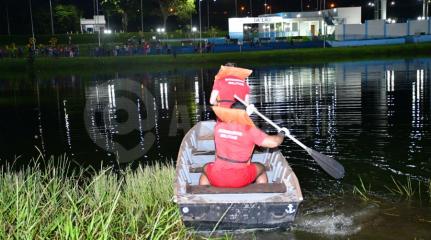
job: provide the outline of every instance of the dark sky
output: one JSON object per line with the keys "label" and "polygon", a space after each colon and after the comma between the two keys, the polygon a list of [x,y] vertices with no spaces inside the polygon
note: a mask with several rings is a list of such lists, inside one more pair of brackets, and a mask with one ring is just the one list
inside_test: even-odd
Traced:
{"label": "dark sky", "polygon": [[[6,3],[9,7],[9,13],[10,25],[12,34],[21,34],[31,32],[29,15],[28,0],[0,0],[0,34],[7,34],[6,13]],[[235,15],[235,0],[208,0],[210,5],[210,26],[217,26],[223,29],[227,29],[227,18]],[[422,2],[419,0],[395,0],[396,4],[394,7],[388,7],[388,17],[396,17],[402,20],[415,18],[421,14],[422,8]],[[362,13],[363,19],[373,19],[373,9],[367,7],[368,0],[326,0],[327,5],[333,2],[337,7],[354,6],[363,6]],[[301,0],[266,0],[268,4],[272,6],[272,13],[284,11],[300,11]],[[93,6],[93,0],[52,0],[53,4],[72,4],[82,11],[83,17],[91,17],[94,11]],[[145,18],[145,31],[156,28],[162,24],[162,18],[155,16]],[[33,12],[42,11],[49,11],[49,0],[33,0]],[[253,10],[253,16],[263,14],[265,0],[252,0]],[[238,0],[238,12],[239,16],[245,16],[249,10],[249,6],[250,0]],[[314,10],[320,0],[302,0],[304,10]],[[207,0],[202,0],[202,23],[205,28],[207,22]],[[168,21],[168,29],[175,29],[178,25],[189,24],[191,23],[178,23],[175,18],[170,17]],[[140,25],[139,20],[130,23],[130,30],[134,32]],[[144,11],[150,11],[150,0],[143,0],[144,7]],[[113,18],[111,21],[119,29],[120,19]],[[193,25],[197,25],[199,15],[195,14],[193,18]],[[35,25],[40,22],[47,20],[34,18]],[[247,9],[243,12],[239,11],[242,5]],[[36,32],[41,31],[36,27]]]}

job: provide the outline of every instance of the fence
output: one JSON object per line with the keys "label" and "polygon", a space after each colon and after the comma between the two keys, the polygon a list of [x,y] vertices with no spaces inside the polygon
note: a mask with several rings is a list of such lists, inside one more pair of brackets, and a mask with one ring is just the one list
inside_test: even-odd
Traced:
{"label": "fence", "polygon": [[383,20],[369,20],[362,24],[347,24],[337,25],[335,28],[335,40],[350,40],[373,39],[392,38],[408,36],[419,35],[427,35],[431,34],[431,19],[428,20],[418,20],[408,21],[405,23],[387,23]]}

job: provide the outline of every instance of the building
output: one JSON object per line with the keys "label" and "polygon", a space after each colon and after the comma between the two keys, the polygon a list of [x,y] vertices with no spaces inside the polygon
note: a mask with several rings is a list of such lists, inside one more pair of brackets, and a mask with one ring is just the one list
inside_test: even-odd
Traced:
{"label": "building", "polygon": [[87,19],[81,18],[80,21],[81,32],[83,33],[86,32],[90,33],[97,32],[101,31],[102,33],[104,31],[106,23],[104,15],[97,15],[93,16],[93,19]]}
{"label": "building", "polygon": [[308,12],[284,12],[273,14],[267,14],[256,17],[233,18],[229,18],[229,35],[231,39],[245,40],[256,39],[256,38],[273,40],[280,38],[299,36],[306,36],[310,37],[317,36],[327,33],[328,34],[333,34],[335,30],[335,25],[350,24],[361,24],[361,7],[347,7],[343,8],[337,8]]}

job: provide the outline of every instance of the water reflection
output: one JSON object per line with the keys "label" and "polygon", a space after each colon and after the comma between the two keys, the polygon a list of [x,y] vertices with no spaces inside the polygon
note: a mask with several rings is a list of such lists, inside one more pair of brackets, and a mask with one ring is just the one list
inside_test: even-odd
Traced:
{"label": "water reflection", "polygon": [[46,151],[44,138],[44,134],[42,122],[42,118],[41,105],[40,96],[39,81],[36,80],[36,85],[37,103],[37,112],[38,132],[35,136],[36,139],[40,138],[40,144],[41,150],[43,154],[46,154]]}
{"label": "water reflection", "polygon": [[[431,173],[429,160],[431,143],[430,136],[430,59],[411,60],[340,63],[301,67],[257,68],[248,80],[252,94],[250,99],[265,114],[281,125],[289,127],[296,136],[309,146],[336,158],[346,166],[349,180],[353,182],[358,174],[379,173],[382,177],[393,173],[410,175],[424,179]],[[175,159],[183,134],[198,121],[212,118],[207,97],[210,93],[216,69],[197,69],[170,72],[81,76],[58,77],[48,80],[14,82],[6,80],[0,81],[0,103],[6,108],[1,108],[2,126],[11,126],[2,131],[1,141],[11,146],[0,153],[2,158],[31,151],[35,143],[43,152],[57,154],[68,152],[75,155],[77,161],[97,162],[118,157],[119,151],[140,161]],[[301,149],[286,140],[282,149],[295,167],[299,177],[317,174],[326,177]],[[262,128],[273,131],[271,127],[256,118]],[[22,131],[22,138],[17,137],[14,131]],[[310,180],[312,187],[317,184]]]}

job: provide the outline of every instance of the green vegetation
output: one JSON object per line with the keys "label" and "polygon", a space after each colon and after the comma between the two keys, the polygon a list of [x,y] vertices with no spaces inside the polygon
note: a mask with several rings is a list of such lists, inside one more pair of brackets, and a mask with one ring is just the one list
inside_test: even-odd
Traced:
{"label": "green vegetation", "polygon": [[[418,180],[416,186],[414,186],[413,182],[410,176],[406,176],[406,181],[404,182],[397,180],[392,176],[391,177],[394,186],[389,187],[385,185],[384,188],[388,190],[391,194],[395,196],[402,197],[407,200],[412,200],[417,193],[416,200],[422,201],[427,199],[431,204],[431,179],[424,181]],[[364,201],[372,201],[378,203],[379,198],[378,194],[371,191],[371,186],[369,183],[368,187],[363,181],[361,176],[357,176],[359,177],[359,184],[353,187],[353,194],[358,196]],[[425,185],[427,189],[421,189],[421,185]],[[428,193],[424,196],[423,193]]]}
{"label": "green vegetation", "polygon": [[68,160],[64,157],[57,159],[44,159],[40,157],[32,162],[49,162],[46,166],[36,165],[15,172],[9,168],[2,168],[0,178],[0,239],[190,239],[194,236],[187,231],[181,220],[179,211],[172,199],[174,172],[173,166],[158,165],[126,171],[120,180],[109,168],[98,172],[92,171],[89,177],[89,169],[76,171],[70,169],[67,165]]}
{"label": "green vegetation", "polygon": [[[178,54],[176,58],[167,55],[147,56],[109,57],[102,57],[98,58],[92,57],[64,58],[36,58],[34,68],[39,71],[59,72],[76,71],[85,69],[92,72],[99,71],[107,72],[105,70],[117,71],[126,69],[143,69],[141,70],[167,67],[172,69],[177,68],[194,66],[195,67],[205,67],[210,66],[214,67],[227,62],[235,62],[240,64],[245,67],[263,66],[267,64],[273,65],[282,64],[289,64],[322,63],[353,60],[380,59],[397,58],[422,57],[429,57],[431,54],[431,44],[412,44],[385,46],[337,48],[315,49],[300,49],[269,51],[247,52],[240,53],[236,52],[211,54]],[[1,59],[0,70],[4,72],[17,71],[21,71],[26,68],[28,62],[24,59]]]}
{"label": "green vegetation", "polygon": [[[392,180],[394,184],[394,187],[389,187],[385,186],[390,192],[397,195],[404,196],[408,199],[411,199],[415,193],[415,191],[412,186],[411,178],[409,176],[406,178],[406,182],[404,185],[402,182],[395,180],[391,175]],[[420,181],[419,183],[419,193],[420,191]]]}
{"label": "green vegetation", "polygon": [[[337,61],[350,61],[355,60],[403,58],[416,57],[429,57],[431,54],[431,43],[424,44],[413,44],[382,46],[353,47],[343,48],[327,48],[282,50],[247,52],[240,53],[238,52],[207,54],[178,54],[176,58],[168,55],[146,56],[108,57],[49,58],[37,58],[35,61],[34,69],[40,72],[63,73],[72,73],[89,71],[94,72],[120,71],[136,69],[141,70],[165,70],[178,68],[205,67],[216,67],[227,62],[235,62],[244,67],[269,66],[273,66],[285,64],[302,64],[325,63]],[[2,59],[0,66],[0,71],[4,72],[21,72],[28,67],[26,59]]]}
{"label": "green vegetation", "polygon": [[362,200],[367,201],[371,200],[371,186],[369,183],[368,187],[366,187],[360,175],[359,177],[360,185],[358,186],[354,186],[353,189],[353,194],[356,195],[357,193]]}
{"label": "green vegetation", "polygon": [[76,6],[72,5],[65,5],[59,4],[54,7],[54,18],[55,28],[57,32],[75,32],[79,30],[80,28],[80,15],[79,11]]}
{"label": "green vegetation", "polygon": [[431,179],[429,179],[428,182],[428,191],[429,197],[431,200]]}

